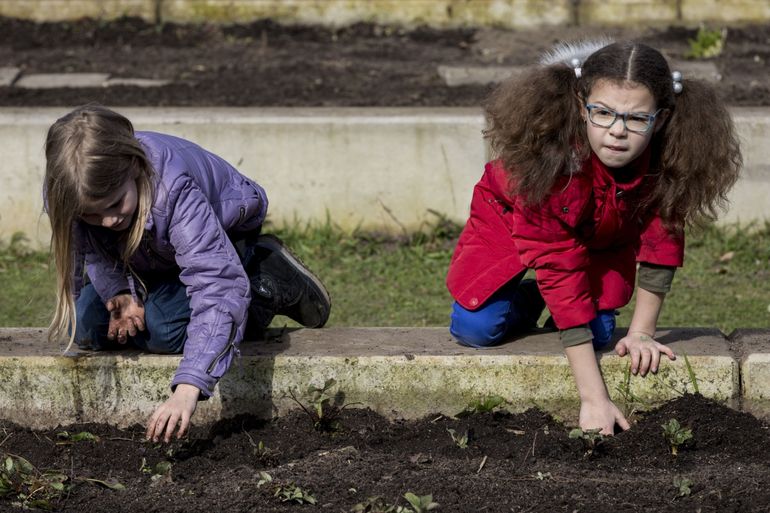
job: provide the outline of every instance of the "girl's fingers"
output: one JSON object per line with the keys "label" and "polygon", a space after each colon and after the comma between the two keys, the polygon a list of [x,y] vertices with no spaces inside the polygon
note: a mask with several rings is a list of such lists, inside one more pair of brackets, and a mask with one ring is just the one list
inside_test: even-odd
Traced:
{"label": "girl's fingers", "polygon": [[181,420],[181,424],[178,431],[177,438],[178,439],[182,438],[186,434],[190,421],[191,416],[185,411],[182,415]]}
{"label": "girl's fingers", "polygon": [[129,319],[128,324],[128,330],[127,328],[128,333],[131,337],[135,337],[137,330],[134,322],[133,319]]}
{"label": "girl's fingers", "polygon": [[631,372],[635,375],[638,373],[640,360],[640,350],[637,348],[633,348],[630,350],[631,360]]}
{"label": "girl's fingers", "polygon": [[660,356],[661,352],[656,349],[652,351],[651,370],[650,368],[651,372],[656,373],[657,373],[659,366]]}
{"label": "girl's fingers", "polygon": [[171,440],[172,436],[179,421],[179,414],[175,413],[169,417],[166,425],[166,429],[164,438],[164,442],[169,443]]}
{"label": "girl's fingers", "polygon": [[656,347],[657,347],[659,351],[667,355],[670,360],[675,360],[676,356],[671,348],[662,344],[658,343],[657,343]]}
{"label": "girl's fingers", "polygon": [[134,323],[134,324],[138,331],[144,331],[145,328],[143,320],[141,316],[136,316],[132,319]]}
{"label": "girl's fingers", "polygon": [[621,414],[619,414],[616,419],[616,422],[624,431],[630,429],[630,424],[625,417]]}
{"label": "girl's fingers", "polygon": [[640,372],[642,376],[646,375],[650,367],[651,359],[651,351],[647,348],[642,348],[641,353]]}

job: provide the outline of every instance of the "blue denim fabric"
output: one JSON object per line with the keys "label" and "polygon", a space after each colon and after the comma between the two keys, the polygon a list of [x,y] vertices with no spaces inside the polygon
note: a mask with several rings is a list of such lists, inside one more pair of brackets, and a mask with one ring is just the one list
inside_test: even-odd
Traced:
{"label": "blue denim fabric", "polygon": [[531,317],[540,315],[527,308],[527,300],[521,296],[518,288],[519,280],[512,280],[492,296],[477,310],[467,310],[456,302],[453,305],[451,316],[450,333],[463,345],[478,348],[490,347],[499,344],[508,334],[522,333],[536,326]]}
{"label": "blue denim fabric", "polygon": [[[154,353],[181,353],[186,339],[186,329],[189,322],[191,312],[185,286],[180,281],[158,281],[148,283],[148,296],[145,302],[145,330],[138,332],[136,336],[128,338],[128,343],[137,348]],[[110,315],[91,283],[82,289],[76,304],[77,323],[75,341],[81,348],[96,350],[118,349],[125,347],[114,340],[108,340],[107,335]]]}
{"label": "blue denim fabric", "polygon": [[616,325],[616,316],[618,312],[614,310],[599,310],[596,317],[589,324],[593,334],[593,345],[595,350],[600,350],[606,347],[612,339]]}

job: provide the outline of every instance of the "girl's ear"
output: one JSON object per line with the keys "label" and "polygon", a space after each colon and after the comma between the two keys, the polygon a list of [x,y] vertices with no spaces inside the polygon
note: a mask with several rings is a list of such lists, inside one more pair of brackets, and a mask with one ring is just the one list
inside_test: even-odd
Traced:
{"label": "girl's ear", "polygon": [[653,130],[654,133],[656,133],[664,127],[667,121],[670,116],[671,112],[669,109],[664,109],[660,114],[655,120],[655,124]]}

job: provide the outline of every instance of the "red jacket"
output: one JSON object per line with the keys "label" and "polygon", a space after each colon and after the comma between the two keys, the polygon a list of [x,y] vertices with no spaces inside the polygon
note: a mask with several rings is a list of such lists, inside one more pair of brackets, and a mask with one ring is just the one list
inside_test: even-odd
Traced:
{"label": "red jacket", "polygon": [[643,157],[625,182],[616,181],[611,172],[593,153],[580,172],[559,178],[550,195],[538,205],[525,205],[523,198],[511,195],[510,176],[499,161],[488,162],[483,176],[474,189],[470,216],[460,237],[451,261],[447,279],[449,291],[459,304],[470,310],[477,309],[496,291],[527,268],[535,269],[538,285],[558,329],[565,329],[585,324],[594,318],[597,310],[613,309],[627,305],[633,294],[637,262],[679,267],[683,264],[684,238],[665,229],[657,215],[640,215],[636,210],[638,199],[646,190],[648,153]]}

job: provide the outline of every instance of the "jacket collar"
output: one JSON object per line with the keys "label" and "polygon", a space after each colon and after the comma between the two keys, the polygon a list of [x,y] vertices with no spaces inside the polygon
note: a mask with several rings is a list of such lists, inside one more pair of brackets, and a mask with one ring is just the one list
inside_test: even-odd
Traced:
{"label": "jacket collar", "polygon": [[[614,185],[617,189],[625,191],[633,190],[642,184],[648,172],[651,156],[651,144],[648,145],[644,152],[626,167],[618,169],[610,169],[600,160],[596,154],[592,151],[590,157],[585,164],[584,171],[590,171],[594,182],[594,187],[604,187],[610,185]],[[625,178],[618,181],[619,177]]]}

